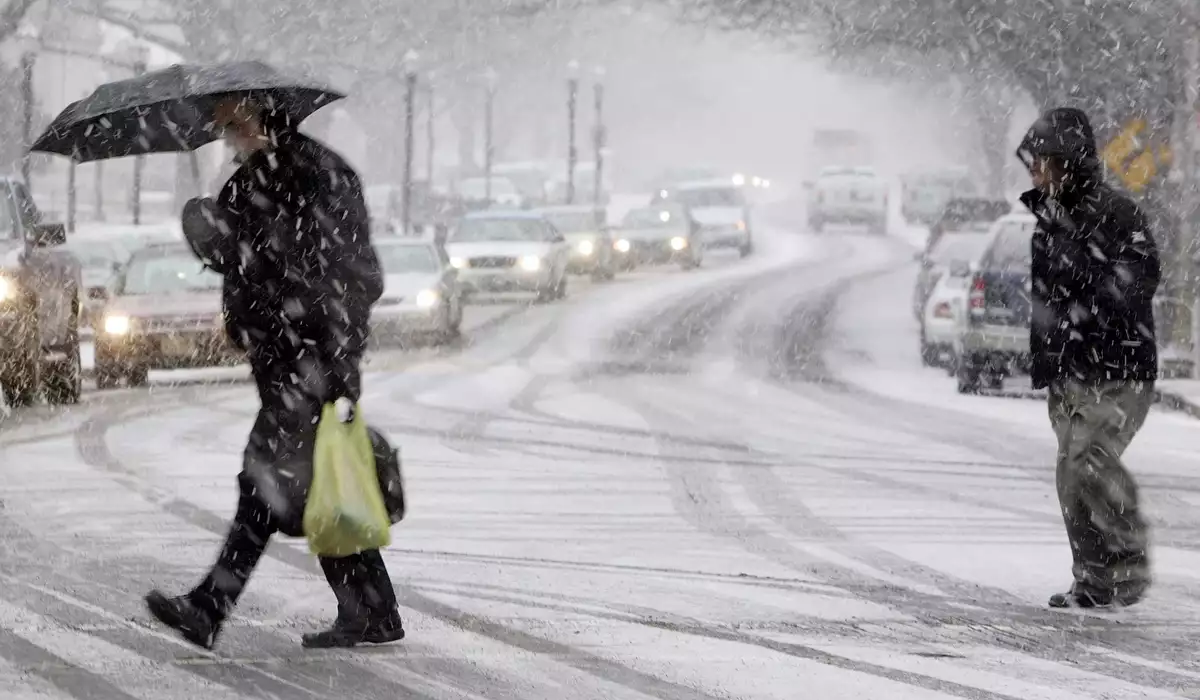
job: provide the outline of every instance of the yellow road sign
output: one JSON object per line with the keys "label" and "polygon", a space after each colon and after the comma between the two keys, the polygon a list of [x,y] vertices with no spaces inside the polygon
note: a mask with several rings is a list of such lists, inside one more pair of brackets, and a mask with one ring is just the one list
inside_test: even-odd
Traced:
{"label": "yellow road sign", "polygon": [[1142,192],[1162,169],[1168,168],[1172,157],[1167,145],[1151,143],[1150,135],[1146,133],[1147,125],[1146,120],[1138,118],[1131,121],[1102,149],[1100,155],[1110,171],[1119,178],[1130,191],[1137,193]]}

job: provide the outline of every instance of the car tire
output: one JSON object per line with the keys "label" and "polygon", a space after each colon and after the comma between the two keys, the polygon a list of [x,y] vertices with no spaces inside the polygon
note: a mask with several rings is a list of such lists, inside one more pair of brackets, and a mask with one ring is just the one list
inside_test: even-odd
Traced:
{"label": "car tire", "polygon": [[55,364],[45,377],[44,391],[47,402],[52,405],[74,405],[79,403],[82,392],[82,367],[79,334],[78,303],[69,323],[66,343],[60,350],[66,355],[66,359]]}
{"label": "car tire", "polygon": [[119,386],[121,378],[121,373],[116,368],[97,362],[96,367],[95,374],[97,389],[102,391],[115,389]]}
{"label": "car tire", "polygon": [[568,276],[564,273],[555,286],[553,299],[560,300],[567,298]]}
{"label": "car tire", "polygon": [[739,254],[741,258],[745,258],[753,254],[754,250],[754,243],[751,237],[744,245],[739,248]]}
{"label": "car tire", "polygon": [[29,406],[36,402],[38,392],[41,387],[41,350],[40,331],[36,319],[36,312],[31,309],[29,313],[31,319],[25,325],[30,331],[23,348],[12,352],[6,356],[0,355],[0,386],[3,390],[8,407],[16,408]]}
{"label": "car tire", "polygon": [[921,341],[920,346],[920,350],[922,365],[926,367],[937,367],[940,356],[940,350],[937,346]]}
{"label": "car tire", "polygon": [[965,358],[960,356],[957,360],[955,370],[955,375],[958,394],[979,394],[981,387],[981,371],[977,364],[970,358]]}
{"label": "car tire", "polygon": [[127,378],[130,387],[144,387],[148,385],[148,368],[144,366],[139,366],[128,371]]}

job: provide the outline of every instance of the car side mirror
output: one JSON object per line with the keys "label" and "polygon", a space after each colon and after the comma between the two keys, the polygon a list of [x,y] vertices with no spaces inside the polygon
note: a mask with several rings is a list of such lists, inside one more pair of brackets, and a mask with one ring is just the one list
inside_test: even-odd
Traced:
{"label": "car side mirror", "polygon": [[116,274],[120,272],[122,268],[122,264],[114,260],[110,265],[112,273]]}
{"label": "car side mirror", "polygon": [[52,247],[65,245],[66,241],[66,229],[64,224],[41,224],[39,223],[31,227],[29,239],[30,244],[35,248]]}
{"label": "car side mirror", "polygon": [[968,262],[959,260],[954,260],[949,266],[949,275],[954,278],[965,278],[969,276],[972,268]]}
{"label": "car side mirror", "polygon": [[558,243],[562,243],[566,242],[566,237],[561,234],[555,234],[552,239],[553,242]]}

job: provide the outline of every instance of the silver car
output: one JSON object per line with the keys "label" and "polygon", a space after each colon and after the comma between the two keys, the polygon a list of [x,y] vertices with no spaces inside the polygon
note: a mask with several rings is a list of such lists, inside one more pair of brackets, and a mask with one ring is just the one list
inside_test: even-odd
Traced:
{"label": "silver car", "polygon": [[589,205],[547,207],[536,211],[552,224],[566,239],[571,248],[569,257],[568,270],[574,274],[589,274],[596,280],[612,280],[615,274],[615,266],[613,240],[604,220],[605,213]]}
{"label": "silver car", "polygon": [[95,369],[98,388],[113,388],[124,378],[132,386],[145,385],[149,370],[187,368],[236,364],[244,361],[244,355],[229,341],[224,327],[221,298],[222,276],[203,267],[185,244],[172,243],[152,245],[134,253],[120,275],[103,321],[95,336]]}
{"label": "silver car", "polygon": [[566,296],[569,246],[564,236],[542,217],[531,213],[486,211],[469,215],[462,219],[446,243],[451,265],[459,271],[459,281],[467,292],[499,293],[508,292],[532,292],[541,301],[560,299]]}
{"label": "silver car", "polygon": [[448,342],[459,335],[463,318],[462,291],[458,279],[459,271],[452,266],[444,250],[429,240],[402,238],[377,238],[374,243],[385,276],[384,293],[371,312],[372,340],[382,343],[427,335],[440,342]]}

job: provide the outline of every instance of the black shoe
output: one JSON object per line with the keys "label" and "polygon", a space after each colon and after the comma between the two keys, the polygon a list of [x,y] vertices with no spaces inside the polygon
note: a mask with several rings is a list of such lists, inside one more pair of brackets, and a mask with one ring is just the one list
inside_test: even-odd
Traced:
{"label": "black shoe", "polygon": [[339,618],[330,629],[320,632],[302,635],[302,647],[307,648],[350,648],[363,643],[376,644],[383,644],[402,640],[406,635],[398,612],[393,611],[381,619],[347,619]]}
{"label": "black shoe", "polygon": [[1095,608],[1107,608],[1113,605],[1114,597],[1111,591],[1107,591],[1084,586],[1077,583],[1068,591],[1064,593],[1057,593],[1051,596],[1048,602],[1049,607],[1061,609],[1072,608],[1090,609]]}
{"label": "black shoe", "polygon": [[202,648],[211,650],[220,631],[221,623],[213,615],[199,607],[186,596],[170,598],[155,589],[144,598],[151,613],[157,620],[180,633],[186,640]]}

